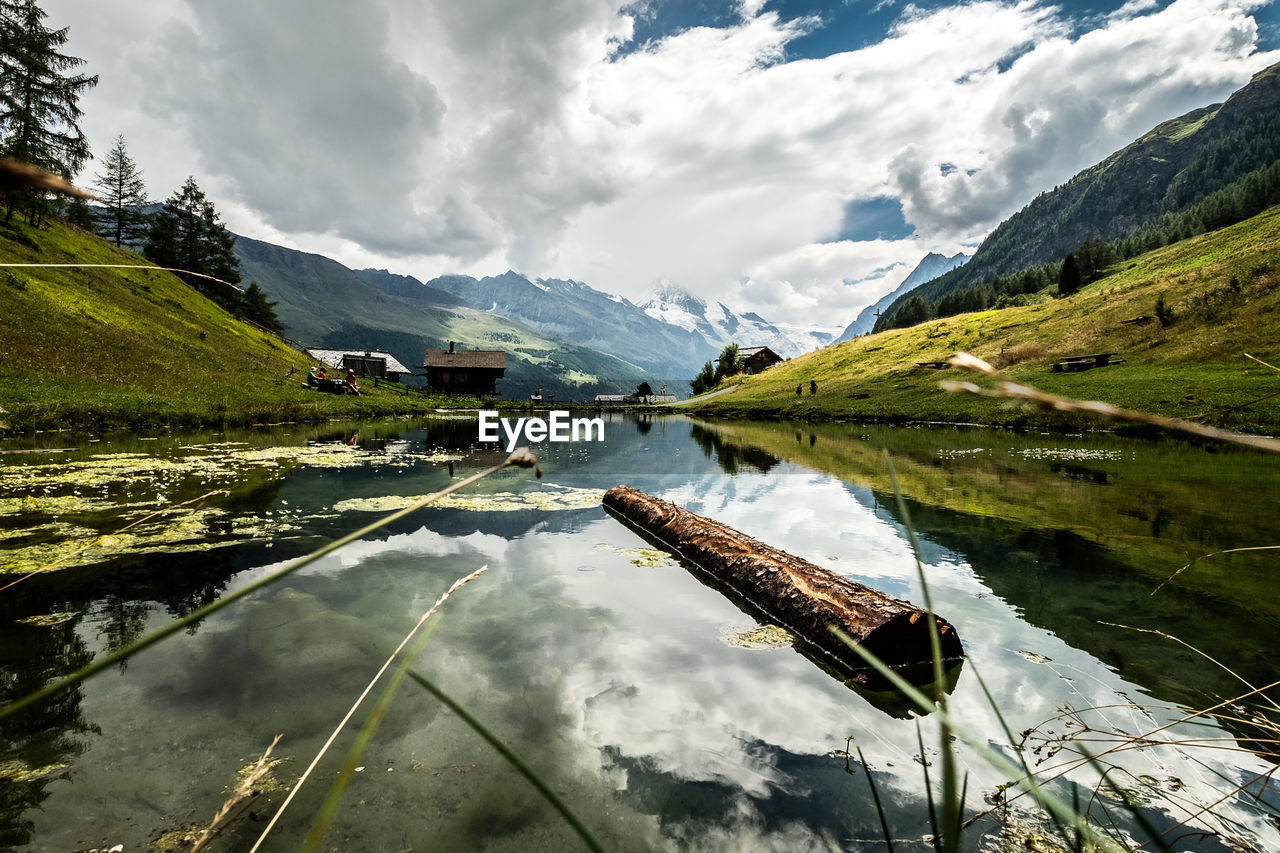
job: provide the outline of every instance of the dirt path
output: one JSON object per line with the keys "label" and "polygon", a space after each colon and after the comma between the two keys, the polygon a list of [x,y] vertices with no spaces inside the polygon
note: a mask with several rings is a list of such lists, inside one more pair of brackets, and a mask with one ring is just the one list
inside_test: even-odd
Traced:
{"label": "dirt path", "polygon": [[740,386],[735,384],[729,387],[690,398],[684,401],[663,404],[669,406],[682,406],[694,403],[699,403],[736,390]]}

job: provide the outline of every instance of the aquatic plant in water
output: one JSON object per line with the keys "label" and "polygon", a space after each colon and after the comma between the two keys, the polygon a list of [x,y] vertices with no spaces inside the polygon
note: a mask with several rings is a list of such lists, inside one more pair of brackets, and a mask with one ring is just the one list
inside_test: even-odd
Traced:
{"label": "aquatic plant in water", "polygon": [[[275,476],[295,468],[342,469],[361,467],[405,468],[458,462],[466,457],[452,451],[368,451],[336,442],[293,446],[257,447],[234,444],[185,444],[171,457],[135,452],[93,454],[84,458],[34,464],[0,465],[0,572],[20,575],[103,563],[119,556],[203,550],[212,542],[276,541],[281,536],[299,532],[307,522],[331,516],[330,512],[305,514],[283,510],[238,515],[204,501],[176,503],[173,496],[230,488],[263,475]],[[398,508],[415,498],[391,498],[374,512]],[[552,510],[564,498],[552,497],[529,505]],[[477,508],[462,502],[457,508]]]}
{"label": "aquatic plant in water", "polygon": [[[489,512],[542,511],[546,512],[595,508],[599,505],[605,491],[544,484],[540,487],[519,492],[501,492],[484,495],[455,495],[434,502],[435,508]],[[385,512],[397,509],[422,498],[420,496],[379,496],[368,498],[356,498],[339,501],[332,506],[336,512]]]}

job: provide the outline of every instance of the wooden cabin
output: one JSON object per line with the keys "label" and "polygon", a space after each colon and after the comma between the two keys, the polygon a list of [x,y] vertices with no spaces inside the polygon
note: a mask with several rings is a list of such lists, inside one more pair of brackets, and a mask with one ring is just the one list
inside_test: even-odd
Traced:
{"label": "wooden cabin", "polygon": [[367,350],[348,350],[309,348],[305,352],[328,368],[343,372],[350,371],[358,377],[383,379],[392,382],[399,382],[401,376],[412,373],[409,369],[387,352]]}
{"label": "wooden cabin", "polygon": [[496,381],[505,375],[505,352],[501,350],[460,350],[451,341],[449,350],[437,349],[427,350],[424,359],[428,390],[433,393],[464,396],[485,397],[497,397]]}
{"label": "wooden cabin", "polygon": [[743,372],[747,374],[756,374],[782,361],[782,358],[765,345],[757,347],[747,347],[739,349],[739,356],[743,361]]}

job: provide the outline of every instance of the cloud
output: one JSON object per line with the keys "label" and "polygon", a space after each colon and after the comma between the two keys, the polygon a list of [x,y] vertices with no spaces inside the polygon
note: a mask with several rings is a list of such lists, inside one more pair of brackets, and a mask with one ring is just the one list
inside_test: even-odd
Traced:
{"label": "cloud", "polygon": [[[384,256],[432,255],[466,262],[498,253],[536,261],[570,211],[610,198],[607,146],[597,139],[590,114],[574,105],[583,69],[603,60],[630,26],[614,5],[593,0],[559,0],[534,6],[494,2],[418,4],[400,0],[354,3],[294,0],[265,4],[231,0],[215,4],[160,4],[141,8],[130,61],[111,58],[118,45],[90,44],[87,54],[109,64],[103,77],[129,78],[132,85],[107,89],[113,112],[137,111],[125,133],[141,151],[157,129],[169,136],[168,154],[152,150],[147,161],[183,159],[182,169],[160,168],[169,184],[178,171],[220,188],[218,202],[241,209],[240,217],[282,235],[324,235]],[[54,0],[63,21],[102,21],[95,3]],[[126,38],[127,29],[115,25],[114,39]]]}
{"label": "cloud", "polygon": [[[192,6],[193,21],[172,23],[164,33],[162,65],[173,72],[157,79],[156,105],[186,129],[204,170],[221,177],[238,201],[284,232],[338,232],[374,251],[393,252],[406,241],[438,240],[465,256],[489,236],[487,224],[446,195],[439,209],[422,216],[413,207],[412,192],[426,177],[431,144],[438,136],[445,105],[431,82],[415,74],[387,50],[388,15],[385,9],[330,0],[262,4],[238,0]],[[445,218],[443,208],[459,215]]]}
{"label": "cloud", "polygon": [[[969,133],[956,135],[983,141],[980,148],[961,140],[908,143],[889,160],[890,182],[902,195],[908,219],[929,233],[959,237],[987,230],[1042,191],[1066,180],[1078,170],[1100,160],[1160,122],[1218,98],[1245,82],[1251,73],[1277,57],[1255,56],[1256,28],[1245,7],[1216,0],[1178,0],[1161,11],[1138,17],[1142,3],[1131,3],[1101,27],[1073,38],[1060,21],[1040,21],[1042,36],[1005,71],[989,68],[944,88],[968,119]],[[942,163],[955,163],[961,168],[943,175]]]}
{"label": "cloud", "polygon": [[[765,260],[747,269],[746,281],[736,286],[733,294],[741,303],[756,306],[765,318],[785,318],[815,326],[847,325],[863,307],[896,287],[932,245],[909,239],[894,241],[882,240],[808,244]],[[904,256],[912,260],[903,263]]]}
{"label": "cloud", "polygon": [[[266,4],[141,0],[124,13],[101,0],[47,0],[53,26],[71,25],[71,52],[85,57],[104,82],[84,100],[86,129],[98,151],[123,132],[155,195],[166,195],[191,173],[243,233],[423,277],[454,271],[488,274],[511,266],[533,276],[574,278],[636,299],[661,279],[776,320],[804,322],[817,310],[855,310],[898,283],[875,270],[911,268],[926,251],[973,247],[995,224],[1033,198],[1168,118],[1223,97],[1279,55],[1257,53],[1256,0],[1177,0],[1161,8],[1135,0],[1108,16],[1073,22],[1056,6],[989,0],[927,10],[909,5],[878,42],[823,58],[788,61],[788,45],[821,24],[815,18],[787,19],[759,0],[742,0],[725,26],[688,28],[643,45],[630,44],[635,15],[661,14],[660,8],[597,0],[550,0],[546,3],[289,0]],[[879,198],[897,199],[914,234],[902,240],[823,242],[839,231],[846,209]]]}
{"label": "cloud", "polygon": [[[821,306],[848,304],[852,292],[843,284],[893,260],[911,266],[928,250],[954,251],[975,246],[989,230],[1038,194],[1102,158],[1165,119],[1224,96],[1276,56],[1258,54],[1250,6],[1218,0],[1181,0],[1145,16],[1138,5],[1082,34],[1056,7],[990,1],[932,10],[909,9],[883,40],[859,50],[803,62],[778,62],[798,32],[768,13],[724,30],[684,32],[600,69],[593,88],[595,109],[626,131],[618,150],[630,181],[610,204],[572,222],[559,261],[596,284],[632,293],[660,275],[706,295],[734,293],[769,317],[804,322]],[[849,204],[888,196],[898,198],[916,235],[887,247],[880,240],[819,247],[838,227]],[[885,276],[874,293],[862,286],[856,296],[869,302],[898,283]]]}

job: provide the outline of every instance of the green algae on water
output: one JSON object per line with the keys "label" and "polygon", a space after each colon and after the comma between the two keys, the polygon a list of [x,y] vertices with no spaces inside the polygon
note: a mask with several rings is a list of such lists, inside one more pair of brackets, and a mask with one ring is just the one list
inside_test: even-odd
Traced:
{"label": "green algae on water", "polygon": [[96,564],[120,555],[150,553],[177,553],[201,550],[208,548],[213,524],[227,516],[222,510],[183,507],[157,516],[148,523],[115,533],[99,533],[89,528],[66,524],[56,524],[18,531],[0,532],[0,547],[35,530],[57,529],[63,533],[63,538],[7,547],[0,551],[0,573],[21,574]]}
{"label": "green algae on water", "polygon": [[677,565],[677,561],[669,554],[661,550],[641,548],[624,548],[605,543],[600,543],[595,546],[597,550],[608,550],[629,558],[633,565],[652,568]]}
{"label": "green algae on water", "polygon": [[724,639],[729,645],[741,648],[754,650],[759,649],[784,647],[792,645],[796,638],[791,632],[777,625],[765,625],[750,631],[740,632],[727,635]]}
{"label": "green algae on water", "polygon": [[[489,512],[509,512],[535,510],[552,511],[586,509],[600,506],[604,490],[578,488],[545,484],[540,488],[518,493],[501,492],[484,495],[449,495],[430,503],[430,507]],[[379,496],[368,498],[354,498],[337,502],[332,508],[339,512],[388,512],[401,509],[427,496]]]}
{"label": "green algae on water", "polygon": [[[332,442],[299,446],[250,447],[242,444],[182,446],[177,455],[162,456],[136,452],[104,453],[54,462],[0,465],[0,574],[23,574],[97,564],[119,556],[190,551],[209,547],[214,538],[219,545],[254,540],[271,542],[300,531],[302,522],[334,516],[329,514],[236,514],[217,507],[227,490],[277,477],[294,468],[340,469],[362,467],[404,468],[461,461],[464,456],[443,450],[423,452],[371,451]],[[543,502],[561,509],[568,497],[556,494]]]}
{"label": "green algae on water", "polygon": [[69,764],[61,763],[55,763],[34,768],[22,761],[14,759],[0,761],[0,778],[15,783],[31,782],[68,768]]}
{"label": "green algae on water", "polygon": [[50,627],[58,625],[74,619],[78,614],[74,612],[65,611],[46,614],[39,614],[30,616],[16,620],[17,623],[43,627]]}

